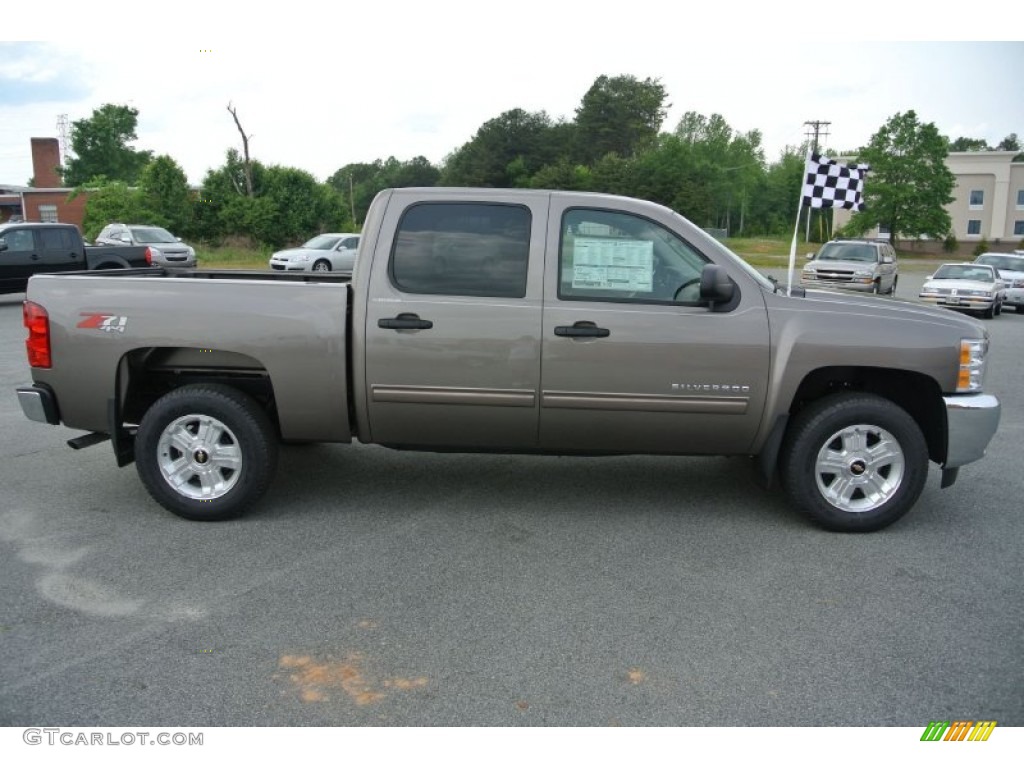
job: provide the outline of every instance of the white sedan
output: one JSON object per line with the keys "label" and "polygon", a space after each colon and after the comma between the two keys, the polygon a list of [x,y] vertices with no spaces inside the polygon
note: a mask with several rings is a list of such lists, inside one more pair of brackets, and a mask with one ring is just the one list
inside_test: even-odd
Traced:
{"label": "white sedan", "polygon": [[314,237],[300,247],[273,253],[269,263],[271,269],[281,271],[300,271],[352,273],[359,245],[360,235],[352,233],[326,233]]}
{"label": "white sedan", "polygon": [[1003,304],[1015,307],[1017,313],[1024,313],[1024,251],[1013,254],[989,253],[982,254],[976,259],[975,264],[985,264],[997,269],[1000,277],[1006,285]]}
{"label": "white sedan", "polygon": [[976,312],[987,318],[991,318],[1000,313],[1005,286],[995,268],[988,265],[967,263],[954,263],[943,265],[926,280],[919,295],[920,299],[931,304],[969,312]]}

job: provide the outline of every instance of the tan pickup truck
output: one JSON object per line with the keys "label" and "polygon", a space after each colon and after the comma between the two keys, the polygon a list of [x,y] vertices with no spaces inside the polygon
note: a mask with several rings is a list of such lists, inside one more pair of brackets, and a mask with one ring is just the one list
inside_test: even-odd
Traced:
{"label": "tan pickup truck", "polygon": [[834,530],[863,531],[884,527],[911,509],[925,484],[929,459],[942,466],[942,487],[952,484],[960,466],[981,458],[999,423],[999,402],[982,391],[989,341],[983,324],[951,312],[893,299],[797,289],[788,295],[690,222],[658,204],[607,195],[526,190],[402,189],[380,192],[368,213],[354,275],[161,270],[31,278],[24,310],[32,383],[17,390],[27,417],[91,432],[70,442],[76,448],[111,438],[119,465],[133,461],[153,498],[174,513],[196,521],[222,519],[244,513],[268,488],[280,441],[362,442],[415,450],[612,454],[742,455],[754,457],[767,484],[779,476],[794,501],[821,525]]}

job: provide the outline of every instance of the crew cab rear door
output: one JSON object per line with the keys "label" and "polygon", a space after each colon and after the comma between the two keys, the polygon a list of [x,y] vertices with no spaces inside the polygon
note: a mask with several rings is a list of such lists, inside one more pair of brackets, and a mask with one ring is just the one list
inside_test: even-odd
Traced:
{"label": "crew cab rear door", "polygon": [[465,194],[392,191],[368,265],[361,254],[356,266],[356,284],[361,287],[362,269],[371,269],[365,313],[365,383],[355,389],[364,400],[372,442],[393,446],[454,449],[533,450],[537,445],[542,276],[548,195],[526,195],[487,191],[469,200]]}
{"label": "crew cab rear door", "polygon": [[698,301],[701,270],[711,260],[697,244],[709,239],[683,219],[660,207],[636,201],[615,201],[564,193],[552,195],[548,240],[543,321],[540,444],[545,451],[639,453],[733,454],[747,451],[761,423],[769,371],[769,333],[764,296],[752,278],[735,264],[722,263],[735,285],[734,302],[713,309]]}
{"label": "crew cab rear door", "polygon": [[55,272],[81,270],[86,269],[83,244],[81,238],[71,226],[55,226],[38,229],[36,234],[40,248],[41,259],[44,265],[43,269],[48,272]]}

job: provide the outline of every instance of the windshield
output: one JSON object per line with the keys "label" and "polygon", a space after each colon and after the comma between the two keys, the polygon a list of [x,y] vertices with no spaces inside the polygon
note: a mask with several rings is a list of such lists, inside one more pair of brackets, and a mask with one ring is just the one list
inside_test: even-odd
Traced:
{"label": "windshield", "polygon": [[933,279],[957,279],[972,280],[991,283],[995,281],[994,270],[983,265],[979,266],[969,265],[943,265],[933,274]]}
{"label": "windshield", "polygon": [[176,243],[177,239],[166,230],[159,227],[132,227],[131,230],[134,241],[138,243]]}
{"label": "windshield", "polygon": [[983,255],[976,260],[976,263],[991,266],[1000,270],[1007,270],[1020,272],[1024,272],[1024,258],[1011,256],[991,255]]}
{"label": "windshield", "polygon": [[319,235],[306,242],[302,247],[304,248],[318,250],[330,250],[337,244],[340,238],[336,236],[324,235]]}
{"label": "windshield", "polygon": [[829,243],[824,245],[818,254],[816,259],[824,261],[848,261],[873,263],[877,261],[877,249],[872,245],[860,243]]}

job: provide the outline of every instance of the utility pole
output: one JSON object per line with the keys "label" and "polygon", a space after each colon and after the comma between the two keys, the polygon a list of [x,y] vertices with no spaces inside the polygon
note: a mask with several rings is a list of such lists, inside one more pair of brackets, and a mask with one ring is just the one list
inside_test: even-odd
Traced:
{"label": "utility pole", "polygon": [[[828,128],[831,124],[831,121],[812,120],[805,121],[804,125],[808,127],[805,133],[806,137],[811,140],[812,149],[812,153],[817,153],[819,148],[819,137],[823,135],[824,140],[827,141],[828,135]],[[808,208],[806,224],[805,238],[805,242],[809,242],[809,232],[812,209]]]}

